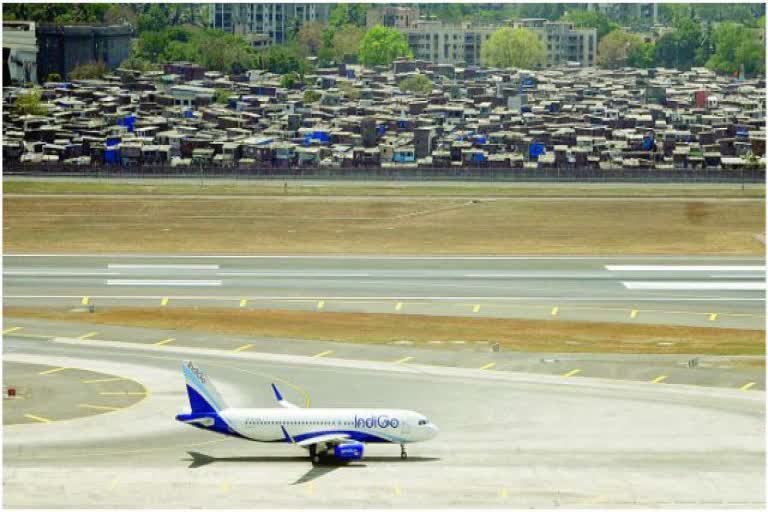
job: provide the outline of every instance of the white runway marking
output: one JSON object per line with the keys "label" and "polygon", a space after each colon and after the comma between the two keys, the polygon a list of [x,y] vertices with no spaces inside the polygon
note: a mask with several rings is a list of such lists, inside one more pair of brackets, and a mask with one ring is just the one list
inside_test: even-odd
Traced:
{"label": "white runway marking", "polygon": [[206,264],[202,265],[190,264],[108,264],[108,269],[143,270],[218,270],[220,267],[216,264]]}
{"label": "white runway marking", "polygon": [[541,273],[534,271],[529,272],[507,273],[480,273],[464,274],[463,277],[468,278],[537,278],[580,278],[603,277],[612,277],[612,274],[603,272],[601,273],[590,272],[578,273]]}
{"label": "white runway marking", "polygon": [[348,277],[369,277],[371,274],[363,273],[333,273],[311,272],[221,272],[216,275],[227,276],[246,277],[250,276],[257,277],[337,277],[341,278]]}
{"label": "white runway marking", "polygon": [[548,256],[541,255],[529,256],[472,256],[450,255],[443,256],[369,255],[229,255],[176,255],[166,254],[162,255],[142,254],[6,254],[5,257],[18,257],[22,258],[37,257],[68,258],[101,258],[106,259],[113,258],[128,259],[132,258],[155,259],[295,259],[316,259],[320,260],[347,259],[374,260],[521,260],[583,260],[590,261],[621,260],[637,260],[650,259],[662,261],[681,261],[700,260],[704,261],[714,259],[718,261],[761,261],[761,258],[746,258],[738,256],[707,257],[673,256]]}
{"label": "white runway marking", "polygon": [[138,279],[114,279],[112,280],[107,280],[107,285],[112,286],[221,286],[222,282],[219,280],[168,280]]}
{"label": "white runway marking", "polygon": [[25,270],[4,270],[2,275],[15,276],[28,276],[51,277],[65,276],[74,277],[105,276],[115,276],[122,275],[118,272],[88,272],[66,271],[47,271]]}
{"label": "white runway marking", "polygon": [[[594,297],[575,296],[571,297],[557,296],[522,296],[512,297],[508,296],[490,297],[467,296],[461,297],[455,296],[445,297],[399,296],[370,297],[366,296],[314,296],[310,297],[286,296],[241,296],[211,295],[207,296],[139,295],[90,295],[89,299],[159,300],[165,298],[178,300],[240,301],[244,299],[248,301],[258,301],[315,302],[319,300],[332,301],[412,301],[416,300],[431,301],[561,301],[569,302],[602,301],[607,297]],[[765,302],[765,297],[681,297],[677,298],[663,297],[608,297],[612,300],[619,301],[656,302],[695,302],[699,301],[750,302]],[[4,299],[81,299],[83,295],[4,295]]]}
{"label": "white runway marking", "polygon": [[746,265],[742,266],[720,265],[605,265],[605,269],[609,271],[615,271],[619,272],[630,271],[646,271],[705,272],[758,272],[767,270],[765,266],[754,266]]}
{"label": "white runway marking", "polygon": [[751,282],[693,281],[636,281],[632,282],[621,282],[626,289],[639,290],[736,290],[740,291],[747,290],[766,290],[766,283],[757,281]]}

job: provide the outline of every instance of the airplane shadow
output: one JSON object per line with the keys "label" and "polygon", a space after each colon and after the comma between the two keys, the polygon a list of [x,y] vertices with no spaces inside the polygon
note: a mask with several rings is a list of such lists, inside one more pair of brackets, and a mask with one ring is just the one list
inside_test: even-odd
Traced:
{"label": "airplane shadow", "polygon": [[[189,469],[202,467],[214,463],[275,463],[298,462],[310,462],[306,456],[253,456],[231,457],[215,457],[197,452],[187,452],[191,459],[184,459],[190,462]],[[312,468],[291,485],[295,485],[308,482],[341,468],[366,468],[366,464],[344,462],[332,459],[328,459],[312,464]],[[398,462],[403,463],[436,461],[441,459],[432,457],[411,457],[402,460],[399,456],[393,457],[374,456],[364,458],[368,462]]]}

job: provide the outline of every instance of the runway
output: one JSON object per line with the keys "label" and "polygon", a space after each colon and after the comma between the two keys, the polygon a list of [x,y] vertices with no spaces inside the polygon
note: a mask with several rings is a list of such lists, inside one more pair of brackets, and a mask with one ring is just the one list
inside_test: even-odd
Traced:
{"label": "runway", "polygon": [[390,313],[531,318],[633,322],[761,329],[765,322],[765,260],[760,258],[714,257],[473,257],[260,256],[6,255],[4,262],[4,299],[8,305],[72,306],[81,304],[290,308]]}
{"label": "runway", "polygon": [[[6,427],[4,439],[4,494],[7,507],[195,507],[216,508],[477,507],[710,507],[765,508],[765,392],[644,383],[380,362],[219,351],[172,346],[107,346],[85,340],[55,341],[9,336],[5,340],[4,359],[26,363],[77,367],[137,380],[151,395],[134,407],[77,420]],[[293,447],[220,438],[177,424],[172,417],[186,401],[179,360],[190,355],[206,368],[231,406],[251,407],[272,404],[268,383],[281,378],[289,400],[314,407],[335,406],[402,407],[421,411],[441,427],[441,435],[433,441],[410,446],[410,459],[401,462],[397,446],[370,446],[362,463],[314,468]]]}

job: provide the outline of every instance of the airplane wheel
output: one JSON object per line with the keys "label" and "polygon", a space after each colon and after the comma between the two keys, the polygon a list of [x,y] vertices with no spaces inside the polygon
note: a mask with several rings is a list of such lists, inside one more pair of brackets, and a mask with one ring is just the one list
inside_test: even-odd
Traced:
{"label": "airplane wheel", "polygon": [[402,452],[401,455],[401,459],[407,459],[408,456],[407,452]]}
{"label": "airplane wheel", "polygon": [[314,464],[318,464],[320,461],[320,456],[318,455],[316,455],[312,457],[312,461]]}

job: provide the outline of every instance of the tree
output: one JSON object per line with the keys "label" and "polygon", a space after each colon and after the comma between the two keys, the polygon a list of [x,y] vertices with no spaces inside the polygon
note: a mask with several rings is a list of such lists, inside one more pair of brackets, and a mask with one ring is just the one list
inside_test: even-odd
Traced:
{"label": "tree", "polygon": [[310,90],[306,90],[303,95],[303,103],[307,104],[312,103],[319,101],[322,96],[318,91]]}
{"label": "tree", "polygon": [[134,10],[132,5],[126,4],[113,4],[105,11],[103,20],[105,24],[119,24],[128,23],[136,26],[138,18]]}
{"label": "tree", "polygon": [[597,29],[597,37],[598,41],[612,31],[619,28],[618,24],[612,21],[603,13],[599,11],[587,10],[573,10],[566,13],[561,19],[574,24],[577,28],[593,28]]}
{"label": "tree", "polygon": [[303,25],[298,32],[297,39],[301,46],[306,50],[306,54],[311,55],[317,55],[323,43],[323,27],[321,23],[317,22],[312,22]]}
{"label": "tree", "polygon": [[634,53],[639,51],[644,43],[641,37],[631,34],[619,29],[613,31],[603,38],[598,46],[598,54],[597,61],[600,66],[610,69],[616,69],[628,65],[628,58]]}
{"label": "tree", "polygon": [[715,51],[706,64],[708,68],[721,73],[736,73],[743,64],[745,72],[749,74],[764,73],[765,69],[765,48],[754,29],[747,29],[742,25],[731,22],[723,22],[718,25],[714,32]]}
{"label": "tree", "polygon": [[528,29],[506,27],[495,31],[483,45],[481,51],[481,58],[484,64],[494,67],[505,68],[515,67],[528,69],[543,64],[546,60],[546,50],[544,44],[536,33]]}
{"label": "tree", "polygon": [[106,70],[104,63],[100,61],[92,62],[79,65],[73,68],[68,74],[70,79],[76,80],[101,78],[105,74]]}
{"label": "tree", "polygon": [[399,87],[402,92],[419,94],[420,95],[428,95],[432,92],[433,85],[432,81],[426,76],[422,74],[416,74],[405,78],[399,82]]}
{"label": "tree", "polygon": [[284,74],[294,71],[303,76],[309,69],[309,65],[302,55],[301,50],[296,44],[283,44],[279,45],[273,45],[259,52],[256,56],[255,66],[262,69],[266,69],[273,73]]}
{"label": "tree", "polygon": [[344,25],[335,31],[332,38],[331,45],[330,44],[333,57],[337,62],[344,62],[346,56],[355,55],[358,53],[363,36],[363,30],[354,25]]}
{"label": "tree", "polygon": [[160,4],[152,4],[152,5],[145,14],[140,15],[138,18],[138,29],[140,33],[148,31],[158,32],[168,27],[170,23],[169,18],[167,13]]}
{"label": "tree", "polygon": [[686,70],[697,64],[702,64],[706,59],[704,54],[701,50],[703,39],[700,23],[689,18],[679,17],[674,22],[674,31],[663,36],[657,41],[655,59],[657,63],[666,67]]}
{"label": "tree", "polygon": [[368,4],[357,4],[341,3],[334,6],[330,11],[328,25],[335,30],[344,25],[355,25],[359,27],[366,27],[366,19]]}
{"label": "tree", "polygon": [[647,68],[655,66],[655,45],[652,43],[646,43],[644,42],[639,45],[634,46],[630,48],[627,54],[627,65],[631,67],[642,68]]}
{"label": "tree", "polygon": [[365,34],[360,43],[359,54],[360,61],[366,66],[383,65],[390,65],[397,57],[412,57],[413,55],[409,48],[408,43],[404,35],[395,29],[385,27],[381,25],[376,25]]}
{"label": "tree", "polygon": [[26,93],[22,93],[17,96],[13,106],[14,112],[18,115],[46,115],[48,110],[46,105],[41,102],[42,94],[38,88],[35,88]]}
{"label": "tree", "polygon": [[296,72],[292,71],[281,76],[280,81],[280,86],[287,89],[292,89],[297,87],[303,85],[303,80],[301,76]]}

